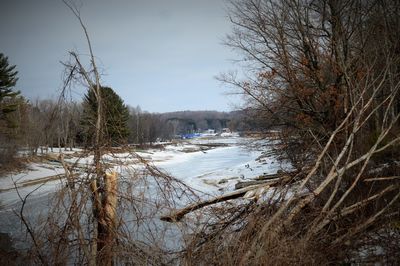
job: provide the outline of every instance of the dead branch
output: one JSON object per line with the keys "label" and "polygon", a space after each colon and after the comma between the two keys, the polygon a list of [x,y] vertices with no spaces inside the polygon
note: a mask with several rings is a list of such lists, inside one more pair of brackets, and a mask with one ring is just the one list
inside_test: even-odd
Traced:
{"label": "dead branch", "polygon": [[367,178],[362,181],[366,182],[382,181],[386,181],[400,179],[400,176],[391,176],[389,177],[379,177],[371,178]]}
{"label": "dead branch", "polygon": [[239,181],[239,182],[235,184],[235,189],[239,189],[250,186],[259,185],[268,185],[272,187],[285,184],[291,181],[292,179],[292,177],[288,175],[281,175],[279,178],[260,180],[243,181]]}
{"label": "dead branch", "polygon": [[358,233],[370,225],[379,217],[390,207],[395,203],[400,196],[400,192],[398,193],[397,193],[387,205],[379,211],[375,213],[371,216],[365,221],[352,230],[351,230],[347,233],[337,238],[333,243],[334,244],[335,244],[339,243],[345,239]]}
{"label": "dead branch", "polygon": [[38,258],[43,265],[47,265],[45,258],[40,251],[39,243],[38,242],[35,234],[32,227],[29,223],[24,214],[24,208],[28,198],[36,191],[42,187],[45,183],[42,184],[30,192],[24,197],[22,198],[21,194],[19,192],[16,182],[14,182],[15,189],[19,198],[20,199],[22,204],[18,215],[21,221],[24,225],[30,237],[31,238]]}
{"label": "dead branch", "polygon": [[250,186],[219,196],[206,200],[198,202],[191,204],[184,208],[180,210],[174,212],[168,215],[163,216],[160,218],[162,221],[171,222],[178,222],[187,214],[194,211],[207,206],[230,200],[239,198],[244,196],[247,192],[258,189],[259,188],[268,186],[269,185],[262,184],[260,185],[254,185]]}
{"label": "dead branch", "polygon": [[341,210],[339,214],[335,214],[334,216],[327,216],[320,224],[316,225],[313,226],[310,231],[314,234],[318,233],[321,230],[330,223],[351,214],[365,206],[371,202],[377,199],[378,199],[387,193],[395,190],[399,188],[399,186],[392,185],[385,188],[381,191],[363,200],[352,205],[351,206],[345,207]]}

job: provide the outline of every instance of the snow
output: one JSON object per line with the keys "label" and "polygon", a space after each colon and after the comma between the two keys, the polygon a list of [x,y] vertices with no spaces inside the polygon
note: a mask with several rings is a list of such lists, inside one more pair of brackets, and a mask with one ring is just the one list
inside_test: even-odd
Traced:
{"label": "snow", "polygon": [[[107,154],[103,155],[102,160],[114,171],[118,172],[123,184],[138,173],[143,175],[144,165],[140,163],[139,156],[165,172],[175,177],[194,189],[200,197],[204,198],[222,194],[233,190],[237,182],[267,174],[272,174],[287,166],[279,164],[274,158],[264,157],[259,161],[262,151],[255,149],[247,149],[249,139],[230,136],[225,138],[219,137],[205,137],[182,141],[175,143],[165,143],[161,149],[153,149]],[[18,217],[14,216],[14,211],[18,212],[21,208],[21,199],[29,195],[24,211],[26,216],[33,221],[43,213],[44,218],[54,192],[67,184],[64,178],[64,170],[60,163],[48,161],[43,163],[31,163],[27,169],[19,173],[9,174],[0,178],[0,223],[2,227],[1,232],[7,232],[14,239],[23,239],[23,233],[20,229]],[[93,162],[93,155],[80,150],[76,150],[69,152],[63,152],[65,161],[69,163],[76,163],[78,172],[84,173],[86,166],[90,166]],[[154,232],[160,228],[168,228],[171,235],[166,241],[171,241],[166,245],[173,247],[179,245],[180,232],[172,225],[160,221],[157,217],[152,217],[151,223],[146,221],[146,227],[151,226]],[[158,197],[151,182],[135,183],[135,189],[146,193],[146,197]],[[247,195],[247,197],[273,197],[272,191],[263,191],[259,190]],[[175,206],[184,206],[188,202],[183,196]],[[54,149],[48,158],[55,158],[59,156],[58,149]],[[152,211],[150,205],[143,205],[143,211]],[[17,194],[16,185],[20,196]],[[134,216],[128,219],[134,220]],[[127,215],[135,215],[131,213]]]}
{"label": "snow", "polygon": [[[22,198],[26,197],[30,192],[33,197],[39,195],[53,191],[61,184],[61,175],[65,173],[63,168],[58,166],[54,166],[50,164],[36,163],[31,163],[29,168],[20,173],[14,174],[10,174],[6,176],[0,177],[0,207],[8,206],[20,201],[20,197]],[[16,186],[18,190],[17,194]]]}
{"label": "snow", "polygon": [[[169,174],[181,180],[193,188],[208,194],[220,194],[225,191],[232,190],[237,182],[266,174],[275,173],[283,167],[273,158],[263,158],[263,160],[255,160],[263,154],[258,150],[249,150],[241,146],[249,140],[235,136],[230,132],[228,138],[216,137],[198,138],[176,143],[166,143],[163,149],[151,149],[143,151],[106,154],[102,157],[103,161],[111,165],[113,170],[118,171],[123,179],[123,172],[128,168],[139,170],[143,168],[138,159],[137,155]],[[28,193],[32,192],[32,196],[41,195],[54,191],[63,184],[63,179],[64,170],[60,163],[52,162],[44,163],[31,163],[27,169],[20,173],[0,177],[0,206],[4,208],[21,201],[14,186],[16,186],[21,197],[25,197]],[[65,156],[65,161],[69,163],[77,163],[77,166],[85,167],[93,164],[93,155],[84,155],[82,150],[76,149],[72,151],[62,151]],[[52,157],[58,157],[58,149],[53,149]]]}

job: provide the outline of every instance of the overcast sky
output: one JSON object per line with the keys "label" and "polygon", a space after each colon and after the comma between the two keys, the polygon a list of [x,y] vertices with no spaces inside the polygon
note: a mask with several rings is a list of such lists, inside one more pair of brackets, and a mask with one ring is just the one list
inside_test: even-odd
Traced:
{"label": "overcast sky", "polygon": [[[142,109],[152,112],[163,112],[181,110],[210,110],[229,111],[232,107],[232,100],[223,94],[229,90],[213,78],[220,73],[234,68],[231,61],[236,55],[221,43],[231,27],[227,17],[225,0],[84,0],[81,10],[82,17],[90,33],[95,54],[98,58],[101,69],[104,74],[102,78],[103,84],[111,87],[124,99],[125,103],[134,106],[140,105]],[[82,30],[70,10],[59,0],[0,0],[0,51],[9,57],[9,62],[16,65],[19,73],[18,89],[29,99],[56,97],[61,87],[63,67],[59,62],[68,59],[68,51],[74,50],[87,55],[87,49]],[[76,88],[74,98],[80,98],[86,92],[83,88]]]}

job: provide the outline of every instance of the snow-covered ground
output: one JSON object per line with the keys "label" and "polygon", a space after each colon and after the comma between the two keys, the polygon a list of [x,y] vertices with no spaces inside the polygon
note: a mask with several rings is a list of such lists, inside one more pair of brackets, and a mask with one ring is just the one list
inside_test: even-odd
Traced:
{"label": "snow-covered ground", "polygon": [[47,193],[56,189],[56,187],[62,184],[64,170],[61,165],[54,165],[46,163],[31,163],[28,168],[18,173],[11,173],[5,176],[0,177],[0,210],[21,201],[21,198],[25,198],[28,194],[37,195],[43,195],[43,193]]}
{"label": "snow-covered ground", "polygon": [[[219,191],[231,190],[235,183],[244,179],[254,178],[263,174],[271,174],[282,168],[273,158],[265,158],[262,163],[255,160],[261,155],[261,151],[253,150],[247,150],[243,145],[248,140],[238,137],[208,137],[189,140],[172,144],[165,145],[163,149],[152,149],[140,151],[133,153],[128,152],[108,154],[103,156],[103,160],[121,174],[126,167],[139,169],[143,166],[139,163],[137,155],[171,175],[181,180],[191,187],[206,193],[213,193]],[[65,185],[64,170],[60,163],[55,161],[47,161],[42,163],[31,163],[28,168],[18,173],[13,173],[0,177],[0,208],[4,209],[18,202],[28,194],[33,197],[54,191],[60,186]],[[93,160],[93,155],[83,156],[81,150],[61,152],[65,154],[65,162],[72,164],[82,167],[89,166]],[[54,149],[54,153],[50,153],[50,158],[56,158],[60,155],[58,149]]]}
{"label": "snow-covered ground", "polygon": [[[234,189],[234,185],[238,182],[265,174],[272,174],[281,169],[281,165],[272,158],[264,158],[257,160],[262,154],[262,150],[246,149],[249,139],[231,136],[227,137],[216,137],[210,136],[206,138],[200,138],[165,144],[161,148],[155,149],[139,150],[135,152],[129,152],[125,151],[105,154],[102,159],[110,170],[119,172],[121,180],[129,180],[132,170],[140,173],[144,168],[138,156],[144,160],[176,178],[197,191],[200,197],[221,194]],[[11,173],[0,177],[0,223],[3,227],[0,231],[9,234],[11,238],[19,239],[23,238],[20,221],[16,214],[21,208],[21,199],[29,195],[25,205],[24,215],[33,221],[41,213],[45,216],[48,209],[53,193],[66,184],[64,169],[58,159],[59,155],[59,149],[54,149],[54,153],[47,154],[43,161],[29,164],[27,169],[18,173]],[[70,165],[74,164],[75,175],[85,177],[84,171],[93,163],[93,155],[80,150],[63,152],[65,162]],[[167,225],[157,219],[153,219],[154,227],[170,227],[171,234],[168,246],[176,246],[177,231],[171,229],[173,225]],[[179,206],[185,205],[185,202],[179,202]],[[151,193],[151,189],[147,189],[147,193]],[[264,140],[259,144],[265,144]]]}

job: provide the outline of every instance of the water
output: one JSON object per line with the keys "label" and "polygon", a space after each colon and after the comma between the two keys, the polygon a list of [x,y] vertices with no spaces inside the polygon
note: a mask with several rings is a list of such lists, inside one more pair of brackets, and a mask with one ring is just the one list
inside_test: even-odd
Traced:
{"label": "water", "polygon": [[206,153],[198,152],[183,162],[173,162],[160,167],[179,179],[189,182],[195,178],[207,174],[215,172],[219,172],[222,170],[230,169],[240,167],[250,162],[253,162],[260,154],[260,152],[254,151],[249,151],[240,146],[234,146],[230,147],[223,147],[207,151]]}
{"label": "water", "polygon": [[[240,138],[233,138],[231,139],[222,139],[210,141],[210,143],[215,142],[228,144],[230,146],[224,146],[202,152],[195,152],[189,153],[179,160],[173,160],[156,163],[158,167],[190,186],[209,194],[221,193],[219,190],[221,186],[206,184],[204,180],[216,180],[216,182],[222,178],[229,178],[233,179],[222,186],[231,187],[236,182],[239,177],[245,178],[255,176],[265,171],[277,171],[272,165],[264,167],[256,164],[255,159],[261,155],[260,151],[251,151],[246,149],[241,145],[244,140]],[[20,210],[21,203],[17,203],[0,210],[0,231],[8,234],[15,239],[23,239],[23,226],[21,226],[20,219],[13,213]],[[41,212],[46,213],[50,196],[52,195],[54,191],[48,191],[40,195],[35,196],[29,199],[26,206],[25,213],[28,219],[33,222]],[[177,239],[180,235],[176,229],[175,225],[165,223],[158,220],[159,216],[151,220],[152,225],[150,229],[157,229],[153,227],[168,228],[170,236],[166,244],[170,247],[174,246],[178,247]],[[132,214],[128,214],[129,219],[135,220]],[[150,193],[153,189],[149,189]]]}

